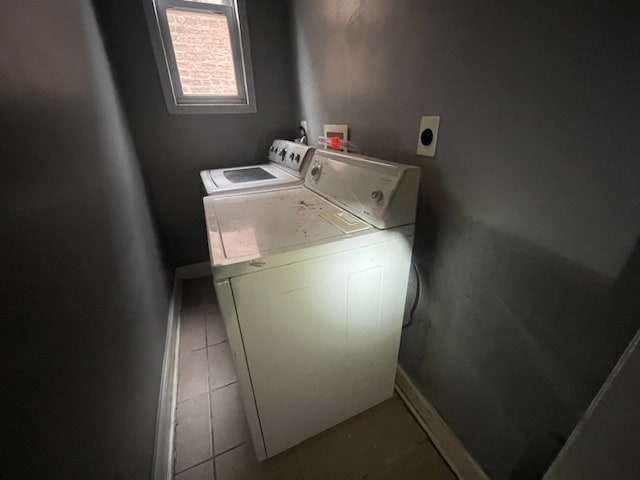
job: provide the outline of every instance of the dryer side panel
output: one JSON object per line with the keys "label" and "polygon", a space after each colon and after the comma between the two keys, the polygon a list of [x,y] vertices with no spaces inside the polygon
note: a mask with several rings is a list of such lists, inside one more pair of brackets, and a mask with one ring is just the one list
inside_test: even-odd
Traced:
{"label": "dryer side panel", "polygon": [[238,384],[240,395],[257,459],[263,461],[266,457],[266,452],[252,386],[250,373],[247,364],[242,336],[237,319],[235,304],[230,282],[227,280],[215,282],[215,290],[224,323],[226,333],[238,379]]}
{"label": "dryer side panel", "polygon": [[410,262],[412,237],[401,237],[390,241],[238,277],[231,280],[247,360],[268,457],[273,456],[389,398],[393,393],[394,382]]}

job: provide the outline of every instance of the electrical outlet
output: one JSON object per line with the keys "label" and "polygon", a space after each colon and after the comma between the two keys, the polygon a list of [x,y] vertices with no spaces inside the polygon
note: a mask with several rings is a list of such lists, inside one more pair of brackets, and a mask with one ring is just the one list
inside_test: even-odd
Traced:
{"label": "electrical outlet", "polygon": [[420,124],[420,128],[418,136],[418,141],[417,154],[420,155],[430,157],[434,157],[435,155],[438,133],[440,120],[440,116],[422,116]]}

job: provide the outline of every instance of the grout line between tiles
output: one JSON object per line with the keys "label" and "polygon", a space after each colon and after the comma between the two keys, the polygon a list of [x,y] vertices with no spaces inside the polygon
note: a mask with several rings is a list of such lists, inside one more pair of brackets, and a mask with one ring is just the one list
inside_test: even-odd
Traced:
{"label": "grout line between tiles", "polygon": [[181,357],[187,355],[194,353],[200,352],[201,351],[207,348],[208,347],[202,347],[197,349],[188,351],[180,354]]}
{"label": "grout line between tiles", "polygon": [[[213,423],[211,405],[211,394],[209,381],[208,354],[206,343],[206,323],[203,317],[205,340],[205,346],[196,350],[184,352],[185,355],[205,350],[205,363],[207,371],[206,385],[207,389],[207,404],[209,412],[210,434],[211,456],[206,459],[201,461],[182,470],[177,471],[175,467],[176,457],[176,451],[174,451],[173,466],[173,479],[178,475],[184,473],[209,461],[212,461],[214,472],[214,480],[215,478],[215,464],[214,459],[215,453],[213,441]],[[191,400],[196,396],[201,395],[203,393],[184,399],[180,402],[176,401],[176,409],[182,404],[187,401]],[[183,355],[182,355],[180,342],[177,342],[178,357],[179,361]],[[181,307],[179,317],[179,327],[182,328],[182,305]],[[182,294],[184,294],[185,285],[183,281],[182,288]],[[173,426],[174,432],[177,427],[177,421]],[[197,306],[196,311],[204,307],[201,306]]]}
{"label": "grout line between tiles", "polygon": [[[205,344],[204,348],[208,348],[208,342],[209,344],[208,338],[207,325],[206,314],[203,310],[203,312],[201,312],[202,317],[202,321],[204,329],[204,336]],[[207,366],[208,364],[208,357],[207,359]]]}
{"label": "grout line between tiles", "polygon": [[228,340],[225,339],[213,344],[207,346],[206,348],[211,347],[217,346],[223,344],[223,343],[227,343]]}
{"label": "grout line between tiles", "polygon": [[237,384],[237,380],[236,380],[232,382],[215,388],[210,388],[210,392],[213,393],[233,385],[236,384]]}
{"label": "grout line between tiles", "polygon": [[[211,345],[207,345],[203,347],[202,347],[182,353],[180,353],[180,356],[198,352],[211,347],[218,346],[222,344],[227,343],[227,340],[223,340],[221,341]],[[205,329],[205,339],[206,337],[206,327]]]}
{"label": "grout line between tiles", "polygon": [[[213,393],[233,385],[237,383],[237,380],[236,380],[232,382],[215,388],[210,388],[210,385],[208,385],[210,394],[211,393]],[[176,405],[180,405],[188,401],[193,399],[195,397],[203,394],[205,392],[203,392],[190,397],[186,398],[180,401],[181,402],[176,402]]]}
{"label": "grout line between tiles", "polygon": [[202,465],[210,461],[214,461],[214,457],[212,456],[191,466],[190,466],[185,469],[179,471],[175,471],[174,473],[174,477],[178,475],[182,474]]}
{"label": "grout line between tiles", "polygon": [[[213,474],[214,479],[218,477],[215,459],[215,445],[214,432],[213,411],[213,407],[212,402],[213,398],[211,394],[211,389],[209,365],[209,350],[210,349],[206,348],[206,357],[207,379],[207,386],[209,407],[210,435],[211,448],[211,452],[213,459]],[[206,339],[206,324],[205,326],[205,341]]]}
{"label": "grout line between tiles", "polygon": [[240,444],[233,447],[225,450],[217,454],[214,453],[214,459],[220,456],[230,452],[244,446],[248,444],[248,440],[247,442],[246,440],[241,443]]}
{"label": "grout line between tiles", "polygon": [[297,469],[297,471],[299,475],[300,480],[306,480],[305,477],[304,473],[300,464],[297,457],[296,450],[296,446],[295,446],[291,449],[291,453]]}

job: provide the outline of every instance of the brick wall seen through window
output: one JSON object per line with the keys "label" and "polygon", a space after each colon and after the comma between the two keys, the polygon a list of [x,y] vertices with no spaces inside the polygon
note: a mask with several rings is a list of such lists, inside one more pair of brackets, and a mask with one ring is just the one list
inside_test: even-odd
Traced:
{"label": "brick wall seen through window", "polygon": [[221,14],[192,12],[173,9],[167,9],[167,18],[182,90],[185,96],[192,95],[202,96],[217,95],[236,96],[238,92],[234,63],[227,17]]}

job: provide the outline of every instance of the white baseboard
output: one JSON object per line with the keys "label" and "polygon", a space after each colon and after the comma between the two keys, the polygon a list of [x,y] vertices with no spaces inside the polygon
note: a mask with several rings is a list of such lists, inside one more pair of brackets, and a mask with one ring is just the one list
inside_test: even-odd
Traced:
{"label": "white baseboard", "polygon": [[211,267],[209,262],[202,262],[200,263],[178,267],[175,272],[176,278],[182,280],[193,279],[211,275]]}
{"label": "white baseboard", "polygon": [[182,300],[182,288],[184,280],[203,277],[211,274],[209,262],[200,263],[176,268],[172,296],[169,309],[166,339],[156,425],[156,434],[152,476],[153,480],[173,480],[173,461],[175,434],[175,418],[177,394],[178,357],[177,350],[180,334],[179,317]]}
{"label": "white baseboard", "polygon": [[490,480],[490,478],[473,458],[455,434],[449,427],[434,407],[419,391],[404,370],[398,365],[396,380],[396,390],[418,422],[425,431],[442,456],[460,480]]}
{"label": "white baseboard", "polygon": [[175,435],[175,420],[177,392],[177,364],[178,360],[177,349],[180,335],[179,316],[182,299],[182,280],[176,271],[174,278],[174,283],[168,318],[164,357],[156,425],[156,434],[152,478],[154,480],[173,480],[173,458]]}

